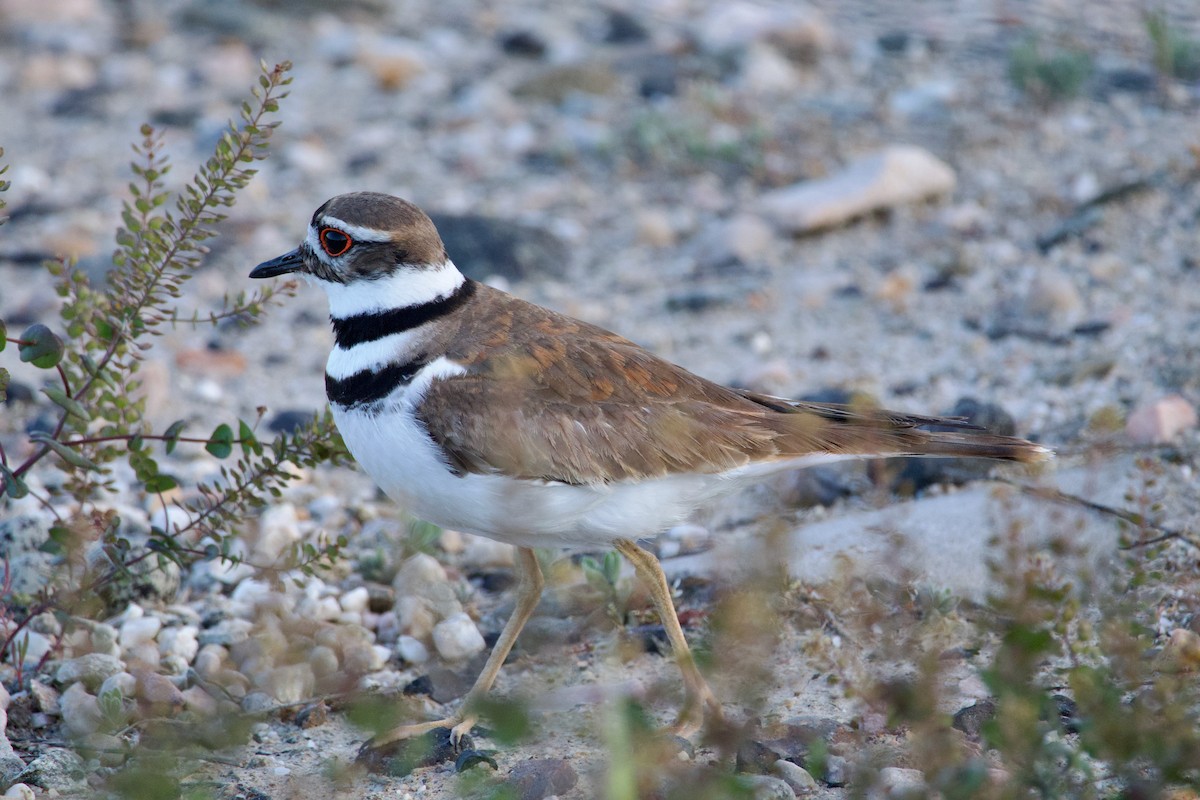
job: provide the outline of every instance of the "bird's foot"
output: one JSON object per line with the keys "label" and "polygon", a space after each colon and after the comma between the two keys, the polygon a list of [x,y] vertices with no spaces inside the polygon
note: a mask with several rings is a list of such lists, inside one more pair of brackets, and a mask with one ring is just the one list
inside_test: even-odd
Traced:
{"label": "bird's foot", "polygon": [[664,730],[668,734],[684,738],[688,738],[703,728],[723,724],[725,720],[721,704],[707,684],[701,680],[697,684],[687,686],[685,700],[675,721]]}
{"label": "bird's foot", "polygon": [[355,760],[366,767],[369,771],[394,775],[403,775],[419,767],[428,766],[456,758],[459,753],[472,747],[470,732],[477,720],[474,714],[460,714],[433,721],[399,726],[376,736],[361,745]]}

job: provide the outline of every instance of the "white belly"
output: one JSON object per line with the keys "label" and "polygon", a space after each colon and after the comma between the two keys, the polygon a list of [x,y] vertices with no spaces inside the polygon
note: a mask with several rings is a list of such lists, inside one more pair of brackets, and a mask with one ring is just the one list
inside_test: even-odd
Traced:
{"label": "white belly", "polygon": [[[842,458],[834,456],[812,456],[788,462],[760,463],[718,474],[683,474],[648,480],[584,486],[545,481],[517,479],[497,474],[455,475],[414,412],[431,381],[461,373],[462,367],[441,357],[420,370],[409,385],[399,388],[371,409],[332,406],[334,419],[351,454],[387,495],[416,516],[438,525],[527,547],[603,547],[618,539],[636,539],[652,536],[685,519],[696,506],[772,471]],[[336,351],[329,364],[346,368],[335,361]]]}

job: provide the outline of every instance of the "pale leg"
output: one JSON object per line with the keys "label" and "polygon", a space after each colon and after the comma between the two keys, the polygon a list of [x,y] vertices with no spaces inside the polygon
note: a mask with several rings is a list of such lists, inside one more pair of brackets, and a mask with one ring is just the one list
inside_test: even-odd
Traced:
{"label": "pale leg", "polygon": [[451,741],[456,746],[461,737],[469,732],[478,718],[473,709],[479,699],[490,691],[500,670],[522,630],[539,602],[544,583],[543,575],[533,550],[528,548],[517,548],[519,579],[515,609],[505,625],[480,674],[455,715],[440,720],[400,726],[378,735],[366,743],[365,747],[378,748],[400,740],[416,737],[438,728],[451,728]]}
{"label": "pale leg", "polygon": [[678,717],[669,730],[682,737],[698,731],[706,715],[720,720],[722,716],[720,703],[705,681],[694,661],[678,620],[666,577],[656,557],[629,540],[616,540],[615,547],[633,566],[637,575],[649,592],[656,611],[664,628],[681,671],[685,690],[685,700]]}

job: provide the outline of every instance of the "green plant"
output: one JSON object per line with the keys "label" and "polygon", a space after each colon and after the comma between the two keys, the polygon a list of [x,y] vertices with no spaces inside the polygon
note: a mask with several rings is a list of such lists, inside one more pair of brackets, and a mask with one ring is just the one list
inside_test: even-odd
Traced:
{"label": "green plant", "polygon": [[1200,81],[1200,40],[1186,37],[1170,24],[1165,10],[1158,9],[1143,13],[1143,23],[1152,43],[1154,65],[1160,74],[1177,78],[1186,81]]}
{"label": "green plant", "polygon": [[1009,77],[1016,87],[1043,105],[1072,99],[1078,95],[1092,70],[1091,56],[1084,51],[1068,48],[1057,49],[1047,52],[1035,37],[1029,37],[1012,49],[1009,60]]}
{"label": "green plant", "polygon": [[[56,381],[41,391],[59,410],[52,430],[30,434],[31,454],[14,464],[0,447],[0,504],[8,505],[30,495],[56,519],[43,549],[63,555],[67,566],[60,584],[46,588],[37,599],[21,598],[26,613],[8,639],[9,649],[16,648],[17,634],[29,619],[50,608],[76,610],[99,589],[128,578],[132,567],[150,558],[160,568],[197,559],[237,559],[231,548],[236,530],[251,510],[277,494],[293,476],[293,468],[342,458],[346,453],[327,413],[297,431],[263,442],[255,432],[259,419],[219,424],[208,436],[185,436],[183,419],[155,432],[144,421],[145,400],[137,396],[139,365],[162,326],[256,319],[279,293],[292,293],[294,286],[271,287],[228,299],[219,314],[181,313],[176,304],[184,284],[202,263],[205,242],[256,171],[251,165],[264,157],[277,122],[268,121],[286,92],[290,63],[264,69],[252,94],[202,167],[178,195],[166,191],[164,179],[171,169],[159,132],[144,124],[124,207],[107,287],[94,287],[70,260],[53,261],[47,265],[62,301],[59,332],[40,322],[13,336],[0,319],[0,351],[14,343],[20,360],[52,373]],[[147,541],[134,545],[126,536],[118,516],[95,505],[115,487],[112,466],[122,459],[130,466],[145,496],[164,508],[173,504],[183,511],[187,522],[152,528]],[[237,456],[219,469],[220,480],[200,483],[172,500],[164,494],[180,487],[178,478],[159,468],[159,450],[168,455],[180,444],[200,445],[219,460]],[[66,477],[61,484],[37,493],[25,478],[52,454]],[[293,565],[307,571],[338,554],[344,540],[318,549],[307,543],[293,553]],[[87,567],[76,551],[87,542],[99,542],[107,563]],[[0,399],[10,373],[0,367]],[[16,599],[6,594],[3,605],[10,607]]]}
{"label": "green plant", "polygon": [[619,628],[624,625],[628,610],[629,587],[619,587],[621,558],[616,550],[606,552],[602,560],[598,562],[590,556],[585,556],[580,559],[579,565],[589,586],[600,594],[605,610],[613,624]]}

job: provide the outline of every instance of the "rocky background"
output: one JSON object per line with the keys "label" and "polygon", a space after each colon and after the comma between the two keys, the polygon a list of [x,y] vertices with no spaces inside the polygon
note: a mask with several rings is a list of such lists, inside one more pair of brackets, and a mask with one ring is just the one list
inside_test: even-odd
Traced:
{"label": "rocky background", "polygon": [[[1061,456],[1043,482],[1116,506],[1147,485],[1135,455],[1163,456],[1154,479],[1171,492],[1165,523],[1194,525],[1200,361],[1197,220],[1200,216],[1200,49],[1170,69],[1157,56],[1139,3],[976,2],[636,3],[311,2],[0,0],[0,145],[10,166],[9,221],[0,231],[0,315],[12,329],[56,318],[57,300],[42,260],[71,255],[98,281],[108,269],[138,125],[147,120],[164,132],[176,188],[208,154],[265,61],[296,63],[269,161],[240,198],[180,305],[206,313],[249,286],[248,270],[297,244],[315,207],[337,193],[365,188],[405,196],[430,212],[464,273],[621,333],[709,378],[788,396],[843,400],[864,396],[903,411],[963,414],[1051,445]],[[296,542],[347,534],[353,543],[338,571],[294,583],[210,561],[185,574],[157,573],[88,629],[49,617],[28,628],[24,658],[37,680],[18,685],[12,647],[0,666],[11,747],[0,754],[6,796],[90,796],[122,763],[121,702],[186,720],[265,711],[233,746],[185,777],[216,797],[271,797],[330,796],[453,796],[453,762],[392,779],[343,774],[364,734],[329,696],[361,689],[407,691],[432,707],[461,696],[510,607],[511,551],[494,543],[416,526],[351,469],[310,472],[248,528],[243,553],[268,563]],[[983,595],[994,485],[947,490],[972,475],[922,465],[836,470],[783,479],[703,514],[655,543],[670,572],[710,588],[682,597],[701,620],[713,587],[784,547],[794,577],[820,586],[846,565],[901,564],[917,579],[971,598]],[[577,603],[580,571],[566,563],[499,689],[541,696],[542,736],[497,753],[497,774],[521,797],[594,797],[606,764],[602,700],[671,685],[673,667],[654,652],[631,652],[603,621],[604,596]],[[320,293],[301,290],[257,326],[179,327],[161,338],[142,369],[151,426],[186,417],[198,430],[236,416],[282,431],[324,406],[322,371],[331,340]],[[768,669],[757,712],[787,729],[754,779],[756,797],[843,796],[853,748],[838,749],[839,732],[862,723],[862,707],[835,687],[813,680],[812,642],[833,633],[785,625],[769,653],[748,652]],[[55,573],[54,557],[39,551],[51,518],[32,500],[0,504],[0,535],[13,591],[32,592]],[[7,351],[0,360],[13,373],[0,439],[11,456],[53,412],[36,391],[43,376]],[[1091,559],[1111,556],[1117,537],[1112,522],[1083,512],[1070,519]],[[133,530],[160,521],[121,474],[111,504]],[[1200,11],[1183,0],[1160,7],[1181,42],[1200,38]],[[988,694],[965,660],[945,701],[952,712]],[[203,453],[176,453],[169,470],[192,481],[212,477],[218,463]],[[813,777],[797,765],[815,735],[834,744],[827,772]],[[885,786],[918,787],[923,776],[897,760]],[[881,527],[900,535],[900,553],[871,533]],[[1016,512],[1067,525],[1035,503]],[[1163,619],[1164,636],[1191,620]],[[897,509],[897,493],[921,496]]]}

